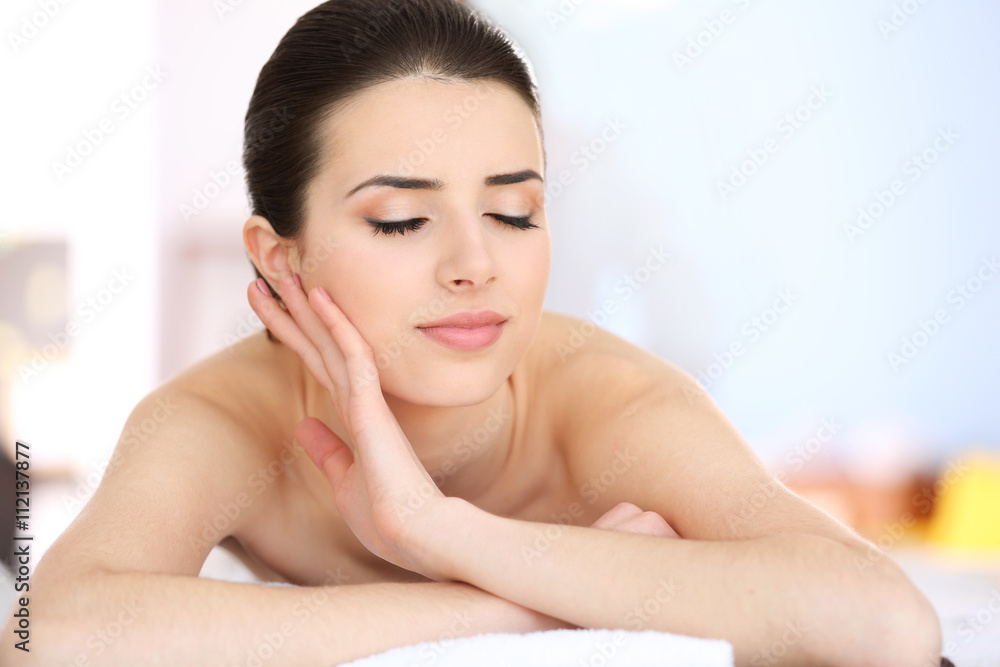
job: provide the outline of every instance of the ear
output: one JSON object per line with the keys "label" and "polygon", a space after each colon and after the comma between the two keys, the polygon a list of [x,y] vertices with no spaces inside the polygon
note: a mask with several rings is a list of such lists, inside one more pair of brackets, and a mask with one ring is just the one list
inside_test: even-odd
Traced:
{"label": "ear", "polygon": [[285,272],[296,270],[297,262],[297,255],[292,242],[279,236],[273,229],[268,220],[258,215],[253,215],[246,221],[243,231],[244,244],[253,264],[273,289]]}

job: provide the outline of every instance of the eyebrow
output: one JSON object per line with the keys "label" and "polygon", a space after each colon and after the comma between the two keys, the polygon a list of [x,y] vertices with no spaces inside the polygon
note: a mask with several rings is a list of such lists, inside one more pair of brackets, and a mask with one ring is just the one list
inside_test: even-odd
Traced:
{"label": "eyebrow", "polygon": [[[386,175],[378,175],[363,182],[352,189],[345,197],[345,200],[364,188],[385,186],[403,189],[426,190],[440,191],[445,187],[443,182],[437,179],[428,179],[410,178]],[[527,169],[516,172],[487,176],[482,183],[487,187],[514,184],[534,179],[544,183],[544,179],[535,170]]]}

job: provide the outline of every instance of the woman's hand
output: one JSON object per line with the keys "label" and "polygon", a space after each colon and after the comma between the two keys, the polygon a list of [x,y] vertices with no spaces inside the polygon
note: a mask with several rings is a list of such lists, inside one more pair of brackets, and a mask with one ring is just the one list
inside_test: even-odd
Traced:
{"label": "woman's hand", "polygon": [[680,538],[679,534],[657,513],[653,511],[644,511],[636,505],[626,502],[621,502],[599,518],[591,527],[662,537]]}
{"label": "woman's hand", "polygon": [[336,411],[353,444],[346,443],[321,421],[311,417],[300,421],[295,434],[312,461],[325,473],[334,490],[335,504],[348,525],[365,547],[383,559],[437,581],[450,580],[422,559],[418,539],[421,519],[448,502],[420,462],[385,401],[371,347],[321,287],[313,288],[307,297],[298,276],[289,272],[279,281],[278,290],[288,312],[253,282],[248,289],[249,303],[270,331],[301,358],[312,375],[330,392]]}

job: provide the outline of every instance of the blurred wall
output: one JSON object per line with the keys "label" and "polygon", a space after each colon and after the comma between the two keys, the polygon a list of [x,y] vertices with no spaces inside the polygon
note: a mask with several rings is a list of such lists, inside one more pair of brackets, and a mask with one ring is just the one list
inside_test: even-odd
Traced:
{"label": "blurred wall", "polygon": [[[476,0],[474,4],[507,28],[530,58],[541,89],[548,160],[549,211],[555,256],[546,307],[592,320],[698,375],[763,459],[778,461],[811,436],[833,433],[837,454],[884,475],[904,464],[937,460],[971,443],[1000,446],[999,278],[993,266],[1000,248],[996,200],[1000,50],[995,34],[1000,6],[976,0],[930,3],[848,0],[838,3],[740,0],[724,2]],[[74,338],[71,351],[32,382],[5,386],[8,439],[35,440],[37,450],[85,469],[108,457],[127,412],[142,395],[171,375],[257,327],[244,293],[253,275],[240,235],[248,210],[239,164],[243,117],[258,71],[293,20],[316,2],[101,1],[66,4],[17,49],[10,42],[2,56],[3,79],[18,101],[3,108],[8,151],[2,181],[13,210],[0,225],[0,248],[16,239],[55,237],[69,239],[68,306],[71,312],[126,267],[135,280]],[[106,117],[113,131],[61,181],[52,165]],[[6,2],[2,25],[18,35],[40,10],[37,2]],[[670,254],[665,264],[649,263],[655,251]]]}
{"label": "blurred wall", "polygon": [[[5,208],[0,225],[0,262],[8,263],[27,246],[53,244],[64,246],[65,262],[38,261],[18,278],[4,281],[0,303],[0,423],[4,444],[12,451],[16,439],[31,442],[33,470],[71,466],[87,473],[106,460],[133,405],[159,380],[160,318],[156,137],[158,128],[157,97],[173,83],[158,70],[159,59],[153,39],[153,4],[115,0],[86,3],[47,3],[7,0],[0,11],[3,45],[0,49],[0,72],[5,98],[0,114],[4,160],[0,160],[0,180]],[[20,312],[48,323],[45,340],[27,336],[13,323]],[[64,318],[51,318],[42,300],[54,300],[65,309]]]}
{"label": "blurred wall", "polygon": [[[1000,297],[997,156],[1000,152],[1000,45],[995,38],[1000,5],[966,0],[947,3],[754,1],[570,3],[481,0],[477,4],[506,24],[532,58],[540,81],[545,110],[550,183],[564,169],[573,180],[549,205],[554,237],[554,267],[548,306],[599,321],[607,298],[618,300],[605,326],[698,375],[762,457],[777,461],[810,437],[835,431],[841,456],[880,475],[907,460],[936,459],[972,443],[1000,447]],[[626,299],[615,286],[644,263],[653,244],[672,252],[672,260]],[[596,153],[603,128],[612,118],[625,129],[595,160],[581,150],[592,141]]]}

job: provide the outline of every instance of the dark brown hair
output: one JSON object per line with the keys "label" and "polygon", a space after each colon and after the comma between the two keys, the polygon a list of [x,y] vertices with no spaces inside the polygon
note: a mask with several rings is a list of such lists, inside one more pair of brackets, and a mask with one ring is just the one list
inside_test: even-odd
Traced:
{"label": "dark brown hair", "polygon": [[[324,161],[321,128],[326,120],[344,106],[351,96],[379,83],[416,76],[463,81],[493,81],[506,84],[526,102],[542,132],[539,98],[530,63],[503,29],[461,0],[330,0],[303,14],[281,40],[259,75],[245,117],[243,162],[252,213],[266,218],[280,237],[301,242],[307,188]],[[268,339],[277,341],[268,329]],[[271,293],[280,301],[272,286]]]}

